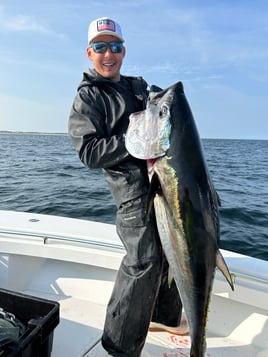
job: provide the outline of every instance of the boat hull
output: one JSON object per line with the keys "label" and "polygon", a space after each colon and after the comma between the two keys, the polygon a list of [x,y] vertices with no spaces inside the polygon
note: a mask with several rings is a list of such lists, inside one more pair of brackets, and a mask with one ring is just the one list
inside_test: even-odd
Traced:
{"label": "boat hull", "polygon": [[[53,346],[51,357],[65,356],[70,357],[78,356],[101,357],[104,353],[100,343],[106,308],[113,286],[118,267],[125,252],[113,225],[68,218],[8,211],[0,211],[0,287],[42,298],[60,302],[60,324],[55,328]],[[208,318],[207,349],[205,356],[249,356],[265,357],[268,353],[268,262],[228,251],[221,250],[234,278],[235,290],[231,291],[221,273],[217,271],[214,282]],[[176,357],[189,355],[190,343],[189,336],[180,337],[162,332],[149,332],[142,357]]]}

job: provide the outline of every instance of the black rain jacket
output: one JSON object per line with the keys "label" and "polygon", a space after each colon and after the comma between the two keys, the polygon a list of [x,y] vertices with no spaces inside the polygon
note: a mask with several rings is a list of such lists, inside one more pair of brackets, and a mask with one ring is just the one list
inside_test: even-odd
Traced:
{"label": "black rain jacket", "polygon": [[129,123],[129,114],[145,109],[146,101],[148,95],[147,84],[141,77],[133,77],[121,76],[120,82],[115,83],[102,77],[93,70],[90,69],[83,73],[83,79],[78,87],[77,94],[73,102],[69,118],[68,130],[74,146],[79,155],[81,161],[89,168],[99,168],[103,169],[104,175],[118,208],[123,203],[141,196],[148,192],[148,179],[146,162],[132,157],[127,151],[125,147],[124,137]]}

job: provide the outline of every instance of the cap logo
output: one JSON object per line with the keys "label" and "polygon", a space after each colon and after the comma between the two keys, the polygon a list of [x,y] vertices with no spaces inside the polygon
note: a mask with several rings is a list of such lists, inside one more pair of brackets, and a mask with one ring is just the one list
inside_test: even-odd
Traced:
{"label": "cap logo", "polygon": [[97,28],[98,32],[105,31],[111,31],[115,32],[115,24],[112,20],[106,19],[102,20],[99,20],[97,23]]}

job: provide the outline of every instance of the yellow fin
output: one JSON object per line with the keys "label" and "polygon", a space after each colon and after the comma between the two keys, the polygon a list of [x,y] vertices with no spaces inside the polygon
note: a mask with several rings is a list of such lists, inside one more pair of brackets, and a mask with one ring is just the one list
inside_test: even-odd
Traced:
{"label": "yellow fin", "polygon": [[226,279],[230,286],[233,291],[234,289],[233,280],[226,263],[220,251],[218,250],[216,254],[216,265],[218,268],[222,273]]}
{"label": "yellow fin", "polygon": [[170,268],[169,266],[168,273],[168,284],[169,288],[170,288],[174,278]]}

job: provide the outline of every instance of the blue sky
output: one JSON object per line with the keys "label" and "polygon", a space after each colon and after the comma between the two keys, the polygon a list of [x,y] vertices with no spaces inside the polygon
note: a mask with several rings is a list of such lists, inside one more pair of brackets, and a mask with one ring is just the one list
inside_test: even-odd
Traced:
{"label": "blue sky", "polygon": [[204,0],[139,0],[135,1],[115,0],[86,0],[48,0],[44,2],[29,0],[0,1],[0,130],[52,132],[67,132],[67,124],[69,111],[84,70],[92,65],[85,56],[88,25],[93,19],[104,16],[109,16],[121,24],[126,43],[127,53],[122,69],[122,74],[131,75],[142,75],[149,84],[155,84],[164,88],[180,80],[184,83],[185,92],[191,106],[201,138],[219,138],[268,139],[268,0],[251,1],[243,0],[214,1]]}

